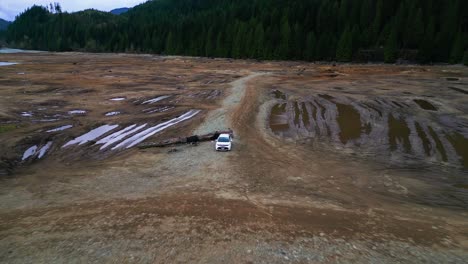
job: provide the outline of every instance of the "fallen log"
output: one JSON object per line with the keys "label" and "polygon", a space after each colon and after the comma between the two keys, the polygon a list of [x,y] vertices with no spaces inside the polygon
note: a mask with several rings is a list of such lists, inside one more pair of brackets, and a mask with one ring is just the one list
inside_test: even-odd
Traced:
{"label": "fallen log", "polygon": [[142,143],[138,145],[138,148],[142,149],[158,147],[165,147],[173,145],[182,144],[191,144],[199,142],[215,140],[218,138],[220,134],[230,134],[233,139],[234,136],[233,131],[230,129],[227,130],[217,131],[210,133],[202,135],[195,135],[187,137],[181,137],[166,139],[162,141],[156,142],[152,142]]}
{"label": "fallen log", "polygon": [[162,141],[156,142],[152,142],[142,143],[138,145],[138,148],[143,149],[157,147],[166,147],[171,145],[196,143],[198,142],[215,140],[219,135],[221,133],[217,132],[201,135],[195,135],[187,137],[182,137],[167,139]]}

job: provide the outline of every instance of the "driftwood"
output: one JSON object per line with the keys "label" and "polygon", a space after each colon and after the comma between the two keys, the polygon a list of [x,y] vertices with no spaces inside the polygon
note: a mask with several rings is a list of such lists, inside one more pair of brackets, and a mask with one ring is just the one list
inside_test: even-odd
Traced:
{"label": "driftwood", "polygon": [[231,134],[231,137],[233,135],[232,131],[216,131],[214,132],[202,135],[195,135],[187,137],[184,137],[172,138],[157,142],[152,142],[142,143],[138,145],[138,148],[143,149],[157,147],[165,147],[178,144],[187,144],[213,140],[217,139],[219,135],[223,133],[227,133]]}

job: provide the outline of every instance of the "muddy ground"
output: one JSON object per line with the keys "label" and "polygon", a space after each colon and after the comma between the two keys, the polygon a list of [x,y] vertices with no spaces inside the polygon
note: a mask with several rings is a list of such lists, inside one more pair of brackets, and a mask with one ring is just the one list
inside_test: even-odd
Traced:
{"label": "muddy ground", "polygon": [[[0,66],[0,263],[67,263],[84,262],[107,263],[318,263],[370,263],[468,263],[468,156],[468,68],[460,66],[414,66],[309,64],[301,62],[267,62],[140,55],[61,53],[35,53],[31,54],[0,54],[0,61],[19,64]],[[215,153],[213,142],[140,150],[137,143],[201,134],[231,127],[235,133],[233,152]]]}

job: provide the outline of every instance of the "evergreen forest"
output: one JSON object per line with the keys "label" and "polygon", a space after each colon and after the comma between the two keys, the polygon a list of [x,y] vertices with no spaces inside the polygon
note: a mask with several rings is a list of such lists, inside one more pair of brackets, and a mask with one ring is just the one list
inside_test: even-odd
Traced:
{"label": "evergreen forest", "polygon": [[3,36],[10,47],[29,49],[55,51],[119,52],[151,53],[157,54],[258,59],[262,60],[353,61],[384,61],[392,64],[398,60],[416,61],[422,63],[468,63],[468,1],[463,0],[237,0],[154,0],[141,4],[120,15],[92,10],[88,10],[72,13],[62,12],[60,5],[56,4],[46,7],[34,6],[19,14]]}

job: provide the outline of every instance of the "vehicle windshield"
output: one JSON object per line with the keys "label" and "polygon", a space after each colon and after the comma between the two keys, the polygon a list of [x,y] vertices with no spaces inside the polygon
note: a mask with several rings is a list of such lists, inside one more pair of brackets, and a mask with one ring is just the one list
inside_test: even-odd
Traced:
{"label": "vehicle windshield", "polygon": [[230,142],[230,139],[226,137],[219,137],[218,140],[218,142]]}

